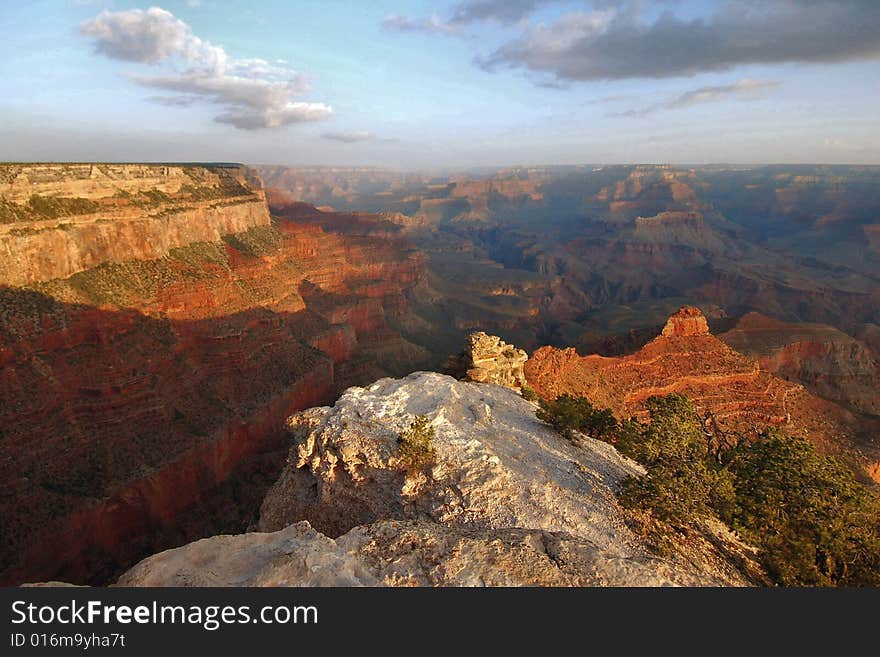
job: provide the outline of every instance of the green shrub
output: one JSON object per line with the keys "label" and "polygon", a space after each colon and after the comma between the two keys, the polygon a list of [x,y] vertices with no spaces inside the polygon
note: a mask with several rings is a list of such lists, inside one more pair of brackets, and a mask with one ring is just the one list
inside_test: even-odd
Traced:
{"label": "green shrub", "polygon": [[753,443],[739,445],[725,454],[725,461],[736,478],[736,506],[732,516],[732,524],[744,537],[762,548],[762,560],[770,575],[782,585],[880,585],[880,504],[873,492],[857,482],[848,468],[834,458],[823,456],[805,439],[789,437],[775,430],[766,432]]}
{"label": "green shrub", "polygon": [[435,431],[425,416],[417,416],[406,431],[400,434],[398,438],[398,447],[396,455],[400,466],[410,475],[428,471],[436,460],[436,452],[433,442],[435,435]]}
{"label": "green shrub", "polygon": [[540,397],[534,389],[526,383],[524,383],[521,388],[521,396],[528,401],[535,403],[540,401]]}
{"label": "green shrub", "polygon": [[692,403],[683,396],[673,395],[646,401],[650,423],[629,420],[621,424],[614,438],[618,449],[646,467],[646,476],[625,479],[618,496],[624,506],[648,509],[657,518],[681,526],[713,514],[726,522],[760,550],[760,559],[771,578],[781,585],[880,585],[880,501],[873,491],[855,481],[852,471],[835,459],[820,455],[814,446],[802,438],[791,438],[776,430],[765,431],[755,441],[742,441],[734,447],[718,450],[711,442]]}
{"label": "green shrub", "polygon": [[617,421],[610,409],[596,409],[586,397],[564,394],[551,401],[539,400],[540,408],[535,412],[538,418],[554,427],[564,437],[572,441],[576,430],[595,438],[604,439],[610,438],[618,427]]}
{"label": "green shrub", "polygon": [[724,514],[729,514],[733,501],[733,476],[710,456],[701,421],[692,403],[683,396],[671,395],[667,397],[653,397],[647,400],[646,406],[650,414],[650,423],[644,424],[631,420],[623,424],[616,441],[619,450],[645,466],[648,474],[644,477],[631,477],[624,481],[620,495],[624,506],[649,508],[659,519],[681,523],[710,515],[717,509],[724,509]]}

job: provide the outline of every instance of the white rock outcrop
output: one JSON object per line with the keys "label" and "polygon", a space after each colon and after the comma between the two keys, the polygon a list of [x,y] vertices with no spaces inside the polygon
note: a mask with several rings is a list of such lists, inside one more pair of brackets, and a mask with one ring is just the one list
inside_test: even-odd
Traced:
{"label": "white rock outcrop", "polygon": [[563,534],[521,529],[469,531],[426,521],[383,521],[354,529],[335,540],[322,536],[303,521],[276,532],[213,537],[149,557],[122,576],[117,586],[573,586],[624,586],[723,585],[726,580],[688,571],[668,561],[642,556],[622,556],[600,549],[592,543]]}
{"label": "white rock outcrop", "polygon": [[[282,474],[263,502],[258,533],[210,538],[149,557],[119,578],[120,586],[576,586],[749,585],[739,566],[748,556],[724,530],[683,537],[664,559],[653,554],[641,532],[633,531],[634,517],[617,503],[615,489],[625,477],[642,473],[641,467],[620,455],[611,445],[584,437],[574,445],[534,417],[535,406],[507,387],[458,381],[437,373],[419,372],[402,379],[383,379],[366,388],[350,388],[333,407],[312,408],[289,418],[294,443]],[[435,463],[429,474],[406,475],[397,461],[398,436],[418,416],[426,416],[434,430]]]}
{"label": "white rock outcrop", "polygon": [[[339,536],[356,526],[386,519],[422,519],[473,529],[517,527],[567,533],[590,540],[601,547],[625,552],[635,539],[625,524],[624,514],[616,502],[614,487],[628,475],[641,473],[641,468],[604,442],[585,438],[580,446],[573,445],[535,417],[534,405],[506,387],[457,381],[452,377],[430,372],[418,372],[401,379],[383,379],[366,388],[349,388],[333,407],[314,408],[295,415],[288,421],[295,440],[284,472],[264,500],[259,527],[264,531],[274,531],[305,518],[326,535]],[[429,477],[409,479],[396,465],[397,438],[418,415],[427,417],[435,433],[436,464]]]}
{"label": "white rock outcrop", "polygon": [[489,335],[484,332],[476,332],[469,335],[466,349],[462,357],[467,380],[475,382],[496,384],[514,388],[520,388],[527,383],[524,372],[524,365],[528,358],[527,352],[503,341],[500,337]]}

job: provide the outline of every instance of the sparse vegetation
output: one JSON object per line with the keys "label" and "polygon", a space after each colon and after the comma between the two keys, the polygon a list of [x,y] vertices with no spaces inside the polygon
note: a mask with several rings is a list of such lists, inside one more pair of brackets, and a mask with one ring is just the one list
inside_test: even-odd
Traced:
{"label": "sparse vegetation", "polygon": [[109,304],[119,306],[137,305],[138,300],[154,298],[162,288],[181,280],[210,280],[218,275],[218,270],[229,269],[228,259],[222,244],[196,242],[183,247],[170,250],[168,257],[152,260],[132,260],[120,263],[106,262],[76,274],[63,281],[51,281],[33,285],[34,289],[49,296],[63,299],[72,294],[76,299],[95,304]]}
{"label": "sparse vegetation", "polygon": [[197,201],[206,201],[238,196],[245,196],[249,195],[253,192],[233,177],[222,175],[219,186],[198,186],[187,184],[181,186],[180,194]]}
{"label": "sparse vegetation", "polygon": [[149,204],[156,205],[168,202],[171,198],[168,194],[158,189],[152,189],[140,192],[139,196],[146,200]]}
{"label": "sparse vegetation", "polygon": [[[784,586],[880,585],[880,501],[874,491],[858,483],[850,470],[836,459],[819,454],[811,443],[771,429],[764,432],[755,440],[741,440],[732,447],[720,448],[703,429],[703,423],[692,403],[683,396],[652,397],[646,402],[651,422],[644,423],[631,419],[622,423],[608,436],[621,452],[643,464],[648,472],[645,477],[631,477],[624,481],[618,498],[626,506],[650,511],[657,519],[678,527],[691,526],[707,516],[717,516],[759,549],[761,561],[773,581]],[[579,399],[568,397],[552,407],[552,420],[564,427],[574,427],[591,407]]]}
{"label": "sparse vegetation", "polygon": [[398,438],[398,447],[396,455],[401,468],[405,470],[410,475],[427,472],[436,460],[436,451],[433,443],[436,431],[430,425],[426,416],[417,416],[406,431],[402,432]]}
{"label": "sparse vegetation", "polygon": [[13,223],[27,220],[26,209],[22,206],[2,198],[0,198],[0,223]]}
{"label": "sparse vegetation", "polygon": [[41,220],[93,213],[98,211],[99,205],[92,200],[84,198],[52,197],[32,195],[24,205],[9,201],[5,199],[0,199],[0,223],[10,223]]}
{"label": "sparse vegetation", "polygon": [[521,396],[528,401],[535,403],[539,402],[540,398],[536,391],[530,386],[525,382],[521,388]]}
{"label": "sparse vegetation", "polygon": [[92,213],[98,211],[98,206],[95,202],[88,199],[82,198],[45,197],[37,195],[32,195],[28,202],[27,209],[33,214],[46,218],[55,218],[63,216],[86,214]]}
{"label": "sparse vegetation", "polygon": [[569,440],[573,440],[577,431],[592,437],[602,439],[608,439],[615,433],[619,424],[610,409],[597,409],[586,397],[564,394],[551,401],[539,400],[540,406],[536,413],[538,418],[554,427],[562,436]]}
{"label": "sparse vegetation", "polygon": [[280,232],[273,224],[268,226],[254,226],[244,232],[222,236],[224,242],[240,252],[254,257],[258,257],[276,252],[281,247],[282,239]]}

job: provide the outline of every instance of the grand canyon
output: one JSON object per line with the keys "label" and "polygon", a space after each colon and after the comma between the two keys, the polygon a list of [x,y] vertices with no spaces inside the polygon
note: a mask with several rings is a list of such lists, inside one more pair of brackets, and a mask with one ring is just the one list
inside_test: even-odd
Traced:
{"label": "grand canyon", "polygon": [[[320,645],[381,634],[408,648],[449,635],[458,651],[471,634],[517,640],[531,629],[544,644],[601,611],[623,623],[623,639],[661,637],[673,622],[718,633],[718,606],[697,602],[696,612],[652,599],[643,607],[572,598],[462,598],[360,597],[334,589],[354,587],[707,587],[880,589],[880,4],[875,0],[463,0],[352,2],[185,0],[146,6],[136,0],[45,0],[5,3],[0,16],[0,410],[0,594],[14,597],[11,646],[87,647],[128,634],[136,651],[180,649],[187,628],[137,618],[160,602],[187,601],[195,615],[266,601],[277,622],[248,614],[198,641],[203,650],[239,651],[282,641],[299,647],[321,605]],[[749,597],[749,620],[727,633],[793,637],[810,623],[859,627],[859,602],[836,624],[837,604],[772,602],[765,612]],[[90,609],[85,627],[64,628],[53,595]],[[91,606],[112,600],[119,622],[92,626]],[[789,633],[778,622],[783,609],[796,618]],[[183,615],[194,632],[214,630]]]}
{"label": "grand canyon", "polygon": [[[747,439],[772,425],[842,460],[869,487],[880,481],[878,369],[880,337],[880,169],[868,167],[564,167],[443,174],[400,174],[386,170],[273,166],[85,163],[0,165],[0,453],[2,544],[0,575],[4,584],[52,580],[104,585],[150,554],[219,534],[243,534],[241,539],[217,538],[215,558],[249,582],[468,584],[487,541],[501,541],[493,583],[595,584],[586,571],[597,567],[607,583],[749,584],[762,580],[729,555],[744,550],[734,537],[701,539],[664,565],[655,564],[613,499],[614,482],[638,467],[595,441],[564,457],[512,388],[531,387],[545,400],[576,393],[622,417],[648,418],[644,403],[653,396],[684,394],[720,426]],[[416,485],[390,466],[382,432],[416,414],[436,418],[441,475],[415,498],[405,492]],[[553,458],[574,459],[581,471],[602,479],[602,503],[544,494],[544,512],[515,496],[560,467]],[[269,550],[293,529],[303,549],[326,551],[326,574],[279,574],[269,562],[224,562],[242,550]],[[207,583],[197,566],[205,546],[150,559],[119,581],[154,585],[187,571],[187,581]],[[393,575],[389,559],[404,534],[420,546],[411,559],[464,561],[466,577]],[[518,540],[569,554],[569,568],[552,574],[535,554],[519,565]],[[501,337],[472,339],[470,350],[458,355],[476,330]],[[476,462],[497,463],[491,473],[471,470]],[[466,458],[455,445],[483,445]],[[433,554],[440,539],[455,553]],[[360,575],[335,573],[337,561]],[[496,444],[500,432],[509,432],[512,444]]]}

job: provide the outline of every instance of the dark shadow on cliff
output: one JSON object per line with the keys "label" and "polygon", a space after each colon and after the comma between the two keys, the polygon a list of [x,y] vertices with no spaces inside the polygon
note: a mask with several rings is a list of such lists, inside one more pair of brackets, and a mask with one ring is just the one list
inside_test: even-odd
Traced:
{"label": "dark shadow on cliff", "polygon": [[283,466],[286,443],[283,421],[298,409],[333,401],[339,382],[334,380],[334,362],[344,363],[352,354],[337,350],[332,336],[340,329],[312,310],[281,314],[261,307],[213,319],[180,321],[148,316],[134,310],[107,310],[85,305],[63,303],[43,294],[17,288],[0,287],[0,530],[0,584],[56,579],[78,583],[103,584],[147,554],[209,535],[244,531],[255,522],[261,498]]}

